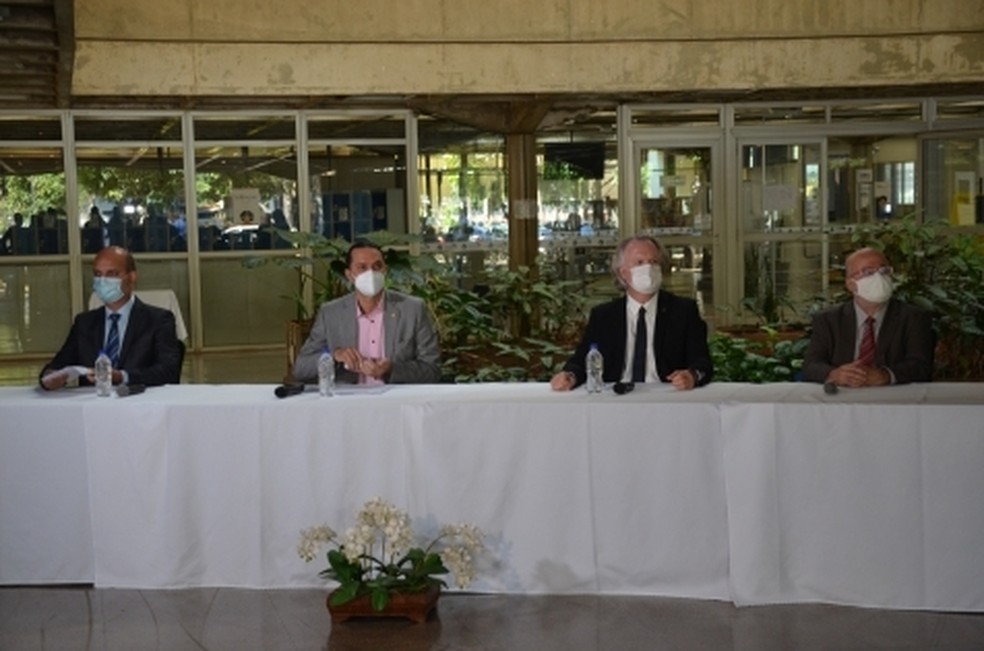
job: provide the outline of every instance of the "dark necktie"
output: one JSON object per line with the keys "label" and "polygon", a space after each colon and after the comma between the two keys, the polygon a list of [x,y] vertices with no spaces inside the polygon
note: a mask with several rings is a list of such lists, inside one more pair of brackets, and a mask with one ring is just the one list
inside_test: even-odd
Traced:
{"label": "dark necktie", "polygon": [[107,355],[110,359],[114,368],[119,368],[120,341],[119,336],[118,323],[120,316],[117,312],[109,315],[111,323],[106,342],[105,351]]}
{"label": "dark necktie", "polygon": [[872,366],[875,360],[875,349],[876,345],[874,331],[874,318],[869,316],[865,321],[862,337],[857,360],[861,365]]}
{"label": "dark necktie", "polygon": [[640,307],[638,314],[635,338],[634,352],[632,366],[632,381],[641,383],[645,382],[646,372],[647,338],[646,311],[644,307]]}

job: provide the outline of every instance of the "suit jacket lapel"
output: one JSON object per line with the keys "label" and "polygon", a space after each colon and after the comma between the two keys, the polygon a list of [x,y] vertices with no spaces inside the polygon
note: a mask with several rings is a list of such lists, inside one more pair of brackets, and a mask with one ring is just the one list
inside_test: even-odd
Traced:
{"label": "suit jacket lapel", "polygon": [[[135,296],[133,305],[132,305],[126,329],[122,334],[123,343],[120,352],[120,366],[124,364],[136,338],[135,333],[143,331],[145,314],[143,304]],[[105,317],[103,321],[105,328]]]}
{"label": "suit jacket lapel", "polygon": [[898,318],[896,312],[900,309],[898,303],[893,299],[887,305],[876,339],[876,363],[883,364],[889,347],[889,343],[894,340],[897,331],[899,327]]}
{"label": "suit jacket lapel", "polygon": [[670,301],[666,292],[660,291],[657,296],[657,303],[653,342],[654,359],[657,360],[657,368],[660,355],[661,345],[665,337],[666,331],[666,325],[669,321],[668,313],[670,308]]}
{"label": "suit jacket lapel", "polygon": [[355,292],[351,292],[343,298],[343,300],[339,305],[341,312],[338,322],[338,331],[340,342],[334,342],[335,347],[358,347],[358,321],[359,309],[357,303]]}
{"label": "suit jacket lapel", "polygon": [[94,327],[88,331],[94,333],[93,337],[91,341],[95,352],[93,356],[93,360],[97,356],[99,352],[103,350],[105,344],[106,332],[106,320],[107,308],[103,306],[94,311]]}
{"label": "suit jacket lapel", "polygon": [[856,357],[857,337],[858,327],[854,303],[853,299],[845,302],[841,307],[842,311],[841,319],[838,320],[842,324],[840,332],[837,333],[838,340],[845,342],[845,348],[842,359],[837,359],[837,356],[834,357],[834,364],[838,365],[854,361]]}
{"label": "suit jacket lapel", "polygon": [[401,302],[392,293],[387,292],[385,299],[384,326],[384,351],[386,359],[392,360],[395,354],[399,332],[400,319],[401,313]]}
{"label": "suit jacket lapel", "polygon": [[616,305],[615,314],[612,315],[611,334],[617,345],[613,346],[610,363],[617,373],[617,379],[620,380],[625,367],[625,351],[627,339],[627,297],[623,295]]}

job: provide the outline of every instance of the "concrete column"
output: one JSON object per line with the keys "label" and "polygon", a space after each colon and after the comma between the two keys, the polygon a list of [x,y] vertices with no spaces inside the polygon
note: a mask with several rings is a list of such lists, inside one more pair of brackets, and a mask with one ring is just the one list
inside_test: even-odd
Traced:
{"label": "concrete column", "polygon": [[[536,261],[538,246],[537,189],[536,152],[536,139],[533,133],[508,133],[506,137],[506,166],[508,178],[509,224],[509,266],[512,271],[522,266],[529,267],[531,279],[537,276]],[[525,336],[531,333],[531,320],[524,315],[512,315],[510,322],[512,335]],[[535,320],[539,315],[532,315]]]}
{"label": "concrete column", "polygon": [[506,135],[506,164],[508,179],[509,223],[509,258],[510,270],[524,265],[534,269],[538,250],[536,143],[535,135],[531,133],[511,133]]}

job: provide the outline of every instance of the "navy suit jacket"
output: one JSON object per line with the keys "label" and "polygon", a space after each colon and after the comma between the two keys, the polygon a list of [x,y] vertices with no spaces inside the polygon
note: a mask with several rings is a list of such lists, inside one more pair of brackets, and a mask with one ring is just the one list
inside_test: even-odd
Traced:
{"label": "navy suit jacket", "polygon": [[[892,298],[888,305],[876,341],[875,366],[891,370],[897,384],[932,381],[935,341],[930,313],[917,307]],[[804,381],[825,382],[830,370],[855,360],[855,345],[858,327],[853,300],[817,313],[814,317],[810,341],[802,370]]]}
{"label": "navy suit jacket", "polygon": [[[666,383],[670,374],[677,370],[688,369],[695,373],[697,386],[702,386],[711,380],[713,370],[707,342],[707,325],[701,318],[695,301],[659,291],[653,343],[658,375]],[[564,370],[573,373],[578,385],[586,381],[585,357],[592,343],[597,344],[604,359],[604,382],[616,382],[620,380],[625,366],[625,351],[627,335],[626,297],[623,296],[592,308],[582,339],[573,355],[565,365]]]}
{"label": "navy suit jacket", "polygon": [[[124,336],[120,357],[119,369],[127,372],[131,386],[137,384],[152,386],[179,382],[183,355],[183,344],[177,339],[174,315],[168,310],[146,304],[135,297]],[[42,370],[38,380],[48,372],[72,365],[93,366],[105,340],[105,307],[100,307],[77,315],[64,344],[52,360]],[[84,376],[78,380],[83,384],[89,384]]]}

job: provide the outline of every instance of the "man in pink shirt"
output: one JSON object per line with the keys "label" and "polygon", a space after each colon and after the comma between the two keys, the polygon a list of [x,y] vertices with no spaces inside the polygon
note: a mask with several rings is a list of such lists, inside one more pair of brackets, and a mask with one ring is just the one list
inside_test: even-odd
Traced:
{"label": "man in pink shirt", "polygon": [[354,292],[325,304],[320,308],[310,335],[295,360],[293,372],[295,380],[313,382],[317,377],[317,362],[324,348],[329,348],[336,363],[336,379],[340,382],[373,384],[390,383],[427,383],[440,381],[440,353],[436,332],[427,307],[421,299],[385,288],[386,265],[380,247],[365,241],[358,241],[349,248],[346,257],[346,277],[354,286]]}

